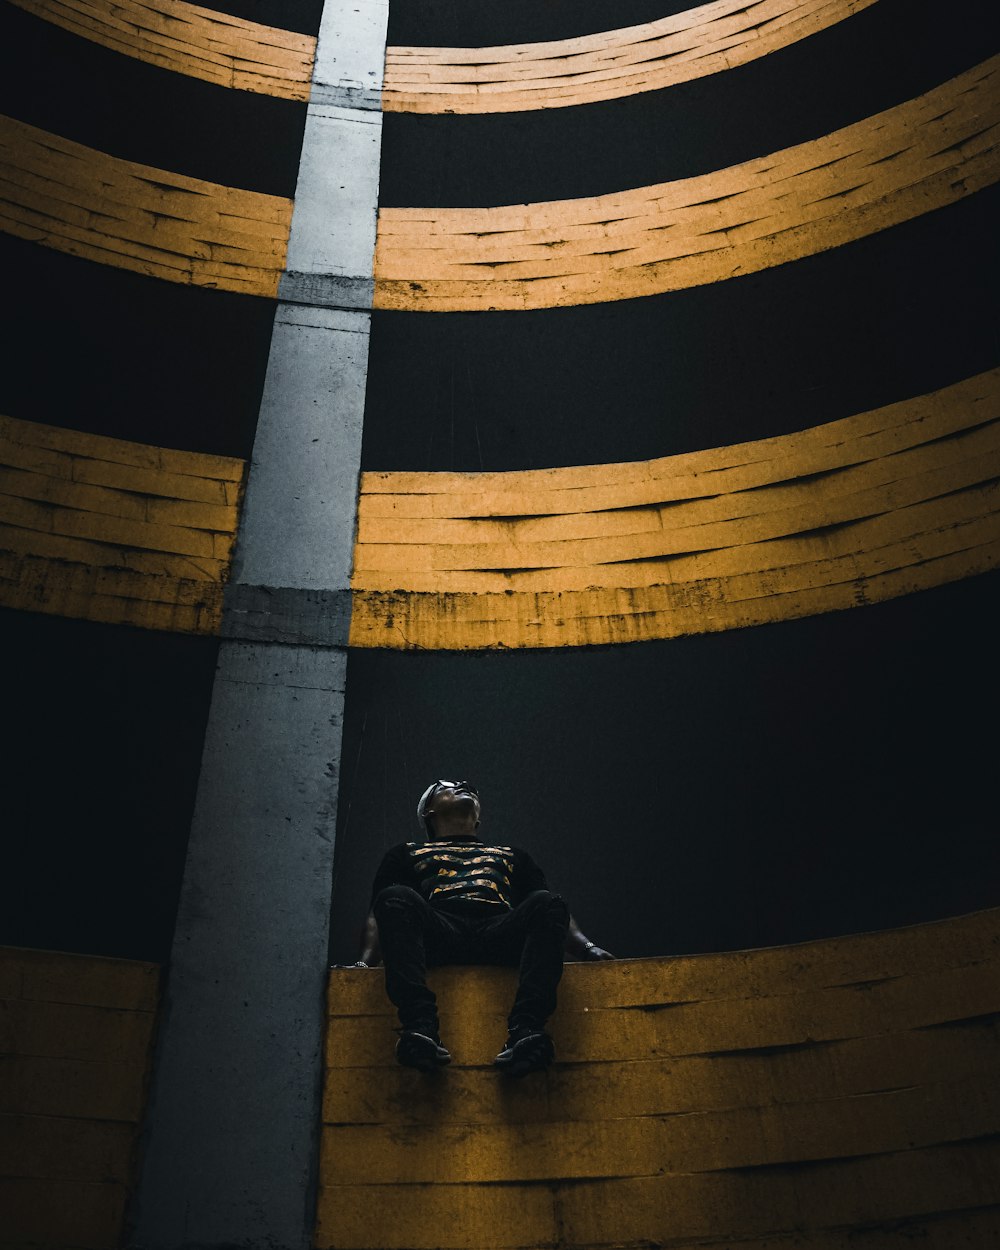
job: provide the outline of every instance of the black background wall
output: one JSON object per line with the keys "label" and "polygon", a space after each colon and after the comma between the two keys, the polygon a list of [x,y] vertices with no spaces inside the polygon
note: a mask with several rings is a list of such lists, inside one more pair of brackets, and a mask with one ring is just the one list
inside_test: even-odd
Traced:
{"label": "black background wall", "polygon": [[[371,875],[384,847],[414,835],[413,804],[433,777],[467,775],[483,792],[486,834],[531,848],[590,933],[622,956],[752,946],[919,921],[996,903],[1000,861],[995,816],[997,574],[880,605],[745,631],[620,647],[493,655],[354,652],[350,659],[333,908],[332,958],[353,960]],[[535,313],[374,315],[364,449],[365,469],[502,470],[644,458],[798,430],[952,383],[996,364],[997,191],[988,191],[846,247],[736,281],[643,300]],[[214,668],[215,642],[3,611],[6,865],[0,941],[161,960],[167,957]],[[401,205],[483,204],[590,194],[700,172],[812,137],[909,98],[985,57],[993,46],[990,5],[880,2],[866,12],[745,68],[629,101],[496,117],[386,117],[382,202]],[[12,416],[190,450],[249,455],[274,303],[143,279],[2,236],[11,316],[2,406]],[[8,7],[7,107],[16,117],[122,156],[260,190],[291,195],[305,109],[193,81],[117,56]],[[483,0],[395,0],[390,9],[390,43],[473,45],[559,38],[652,19],[688,6],[674,3],[487,3]],[[229,0],[221,10],[311,33],[318,29],[319,3]],[[58,71],[13,74],[27,62]]]}
{"label": "black background wall", "polygon": [[[1000,582],[994,574],[877,606],[743,631],[610,648],[499,654],[353,653],[350,660],[331,951],[335,961],[353,960],[372,873],[385,846],[415,836],[412,805],[435,776],[471,778],[484,795],[484,835],[522,843],[536,853],[588,932],[622,956],[747,947],[911,923],[996,903],[1000,864],[992,790],[997,687],[993,640]],[[995,190],[832,251],[733,281],[633,301],[527,313],[374,315],[363,464],[368,470],[513,470],[648,458],[800,430],[942,387],[997,364]],[[758,61],[669,89],[593,105],[489,116],[386,115],[381,202],[398,206],[486,205],[590,195],[706,172],[828,133],[916,96],[982,60],[993,45],[987,5],[963,0],[955,8],[882,0],[863,12]],[[390,43],[484,45],[564,37],[649,20],[686,5],[495,5],[425,3],[391,6]]]}
{"label": "black background wall", "polygon": [[485,655],[354,652],[350,660],[333,913],[333,961],[352,961],[374,870],[385,847],[417,836],[414,806],[424,787],[437,777],[469,779],[481,789],[484,837],[522,844],[537,857],[587,933],[619,955],[637,956],[760,946],[913,923],[996,904],[1000,865],[995,793],[998,687],[994,655],[1000,576],[992,574],[926,593],[856,610],[729,633],[615,647]]}

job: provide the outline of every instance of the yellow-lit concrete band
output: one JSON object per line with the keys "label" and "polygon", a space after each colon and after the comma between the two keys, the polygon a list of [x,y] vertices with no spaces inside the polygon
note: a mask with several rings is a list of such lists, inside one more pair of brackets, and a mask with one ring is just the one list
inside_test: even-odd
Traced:
{"label": "yellow-lit concrete band", "polygon": [[642,25],[557,41],[484,48],[388,47],[383,102],[384,110],[417,113],[491,113],[555,108],[612,99],[664,88],[745,64],[823,30],[872,5],[873,0],[733,0],[716,1]]}
{"label": "yellow-lit concrete band", "polygon": [[[1000,92],[996,88],[1000,58],[995,58],[925,95],[821,139],[707,175],[595,198],[486,209],[382,209],[379,215],[374,307],[418,311],[475,311],[553,307],[638,297],[726,279],[827,250],[956,201],[1000,179]],[[125,161],[15,121],[3,119],[0,154],[6,163],[0,229],[69,253],[167,280],[273,297],[285,263],[292,200],[215,184]]]}
{"label": "yellow-lit concrete band", "polygon": [[3,1191],[3,1240],[6,1245],[113,1247],[121,1244],[126,1202],[131,1185],[159,996],[160,967],[151,963],[0,946],[0,1009],[4,1017],[3,1114],[0,1118],[0,1185]]}
{"label": "yellow-lit concrete band", "polygon": [[294,100],[308,100],[316,38],[263,25],[178,0],[159,0],[155,3],[144,3],[140,0],[13,0],[19,7],[74,34],[155,66],[228,87]]}
{"label": "yellow-lit concrete band", "polygon": [[455,1056],[446,1083],[415,1083],[393,1063],[391,1019],[377,970],[332,970],[316,1246],[382,1250],[463,1250],[537,1246],[753,1244],[767,1250],[794,1243],[816,1250],[890,1250],[900,1235],[895,1225],[882,1238],[880,1225],[932,1213],[933,1245],[984,1244],[976,1235],[996,1229],[995,1184],[1000,1104],[995,1078],[995,1030],[987,1018],[1000,1009],[1000,909],[931,924],[763,950],[567,966],[552,1027],[561,1064],[546,1074],[544,1089],[503,1086],[489,1066],[516,974],[503,969],[438,969],[434,974],[443,1037]]}
{"label": "yellow-lit concrete band", "polygon": [[[916,399],[778,438],[651,461],[503,474],[364,474],[352,592],[351,646],[444,649],[546,647],[632,641],[715,631],[846,608],[959,579],[1000,564],[1000,378],[1000,369]],[[218,633],[244,467],[242,460],[164,449],[4,417],[0,422],[0,606],[202,635]]]}
{"label": "yellow-lit concrete band", "polygon": [[221,618],[223,581],[227,577],[244,469],[243,460],[165,449],[0,416],[0,604],[5,607],[113,623],[200,634],[217,634]]}
{"label": "yellow-lit concrete band", "polygon": [[551,647],[638,641],[736,628],[848,608],[963,578],[1000,565],[1000,369],[922,397],[796,434],[648,462],[503,474],[364,474],[362,482],[350,642],[357,647],[449,649]]}
{"label": "yellow-lit concrete band", "polygon": [[635,298],[736,277],[828,250],[952,203],[1000,179],[1000,57],[996,57],[920,97],[821,138],[706,175],[597,197],[491,208],[382,208],[375,262],[375,307],[428,312],[536,309]]}
{"label": "yellow-lit concrete band", "polygon": [[0,159],[4,167],[0,185],[0,230],[83,258],[180,283],[274,297],[285,262],[292,204],[290,199],[237,189],[120,159],[9,118],[0,118]]}
{"label": "yellow-lit concrete band", "polygon": [[[610,99],[661,88],[736,67],[812,35],[873,4],[874,0],[718,0],[644,25],[565,40],[488,48],[388,47],[382,101],[384,110],[421,113],[481,113],[550,108]],[[295,100],[307,100],[316,40],[312,37],[251,22],[180,0],[22,0],[12,0],[18,6],[77,35],[159,67],[229,87]]]}

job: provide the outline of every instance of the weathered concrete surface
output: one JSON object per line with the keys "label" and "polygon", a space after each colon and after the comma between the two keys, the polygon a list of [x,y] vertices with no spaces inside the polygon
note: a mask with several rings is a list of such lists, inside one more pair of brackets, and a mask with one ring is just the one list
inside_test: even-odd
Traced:
{"label": "weathered concrete surface", "polygon": [[329,273],[353,277],[371,277],[376,224],[378,174],[381,134],[381,112],[340,106],[311,104],[307,116],[300,173],[286,264],[292,273]]}
{"label": "weathered concrete surface", "polygon": [[148,1110],[143,1177],[134,1213],[136,1246],[154,1248],[201,1246],[306,1247],[309,1241],[321,1051],[326,950],[346,654],[340,649],[222,642],[161,1027],[161,1042]]}
{"label": "weathered concrete surface", "polygon": [[313,1239],[325,984],[353,545],[367,364],[382,114],[372,109],[381,89],[386,25],[385,2],[329,0],[324,11],[289,244],[287,294],[277,313],[230,585],[226,592],[219,666],[212,702],[146,1125],[141,1179],[131,1213],[132,1243],[147,1250],[247,1248],[251,1250],[306,1250]]}
{"label": "weathered concrete surface", "polygon": [[351,567],[367,363],[370,313],[283,305],[276,318],[266,380],[233,567],[232,582],[247,585],[320,589],[347,589]]}
{"label": "weathered concrete surface", "polygon": [[360,0],[356,3],[327,0],[322,17],[286,266],[290,274],[329,274],[371,279],[375,238],[382,116],[379,106],[383,80],[388,0]]}
{"label": "weathered concrete surface", "polygon": [[249,641],[263,641],[318,646],[347,646],[351,613],[351,595],[349,590],[315,590],[238,584],[226,587],[221,636]]}

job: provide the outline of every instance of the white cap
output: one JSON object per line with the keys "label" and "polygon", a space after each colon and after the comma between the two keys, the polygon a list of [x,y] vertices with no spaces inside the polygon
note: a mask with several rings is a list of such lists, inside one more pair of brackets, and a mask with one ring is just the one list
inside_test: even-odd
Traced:
{"label": "white cap", "polygon": [[416,811],[418,823],[422,837],[427,837],[428,831],[426,822],[428,817],[428,808],[431,798],[438,789],[444,787],[458,788],[460,787],[467,788],[470,793],[475,796],[478,804],[478,796],[476,790],[463,781],[452,781],[445,779],[438,779],[427,788],[421,796],[418,802]]}
{"label": "white cap", "polygon": [[423,792],[417,805],[416,814],[421,836],[426,837],[427,833],[426,818],[425,814],[426,808],[433,794],[442,783],[439,781],[435,781]]}

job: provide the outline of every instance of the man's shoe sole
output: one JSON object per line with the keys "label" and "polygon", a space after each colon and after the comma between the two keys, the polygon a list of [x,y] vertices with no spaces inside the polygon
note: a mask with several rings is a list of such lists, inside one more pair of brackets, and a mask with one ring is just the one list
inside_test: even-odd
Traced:
{"label": "man's shoe sole", "polygon": [[527,1035],[519,1040],[512,1046],[506,1046],[494,1060],[494,1064],[507,1075],[517,1078],[546,1068],[554,1061],[554,1048],[552,1040],[546,1033],[540,1032]]}
{"label": "man's shoe sole", "polygon": [[396,1058],[401,1065],[414,1068],[424,1072],[432,1071],[451,1062],[451,1056],[447,1049],[431,1037],[411,1030],[401,1032],[396,1045]]}

